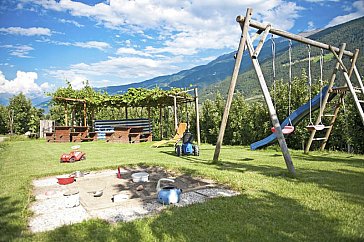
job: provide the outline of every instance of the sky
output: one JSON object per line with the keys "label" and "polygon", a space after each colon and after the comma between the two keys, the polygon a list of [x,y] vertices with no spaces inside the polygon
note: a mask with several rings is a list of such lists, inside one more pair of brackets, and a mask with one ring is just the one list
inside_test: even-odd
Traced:
{"label": "sky", "polygon": [[237,49],[241,32],[239,25],[235,20],[237,15],[245,15],[247,7],[253,8],[253,19],[262,22],[271,23],[273,27],[296,33],[329,27],[364,16],[364,1],[335,0],[211,0],[42,0],[0,0],[0,94],[17,94],[21,92],[30,97],[38,96],[66,85],[66,80],[70,82],[75,89],[81,88],[86,79],[92,87],[99,87],[121,85],[147,80],[158,76],[171,74],[200,65],[206,64],[219,56]]}

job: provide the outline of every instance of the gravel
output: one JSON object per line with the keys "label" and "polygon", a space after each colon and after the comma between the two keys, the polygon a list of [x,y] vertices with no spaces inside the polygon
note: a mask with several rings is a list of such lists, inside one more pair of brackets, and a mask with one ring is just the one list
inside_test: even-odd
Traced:
{"label": "gravel", "polygon": [[[36,201],[32,204],[30,208],[34,215],[29,222],[29,229],[33,232],[40,232],[52,230],[58,227],[81,222],[93,218],[97,218],[105,220],[111,223],[122,221],[132,221],[132,220],[157,213],[169,206],[158,203],[156,199],[133,203],[132,206],[125,206],[121,203],[109,208],[97,209],[85,209],[82,203],[76,207],[68,208],[65,206],[67,197],[63,196],[67,190],[64,186],[54,187],[54,185],[58,180],[54,177],[32,181],[36,191],[35,197]],[[201,203],[216,197],[227,196],[234,196],[239,194],[226,188],[214,188],[208,188],[185,192],[181,194],[180,202],[174,206],[181,207],[197,203]],[[114,175],[114,171],[108,171],[105,173]]]}

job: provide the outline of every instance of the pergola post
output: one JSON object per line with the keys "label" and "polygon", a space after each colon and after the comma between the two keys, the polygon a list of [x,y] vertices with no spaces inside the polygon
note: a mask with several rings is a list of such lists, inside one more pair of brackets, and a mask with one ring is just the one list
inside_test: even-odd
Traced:
{"label": "pergola post", "polygon": [[65,108],[64,112],[65,118],[65,126],[68,126],[68,113],[67,115],[68,112],[67,107],[67,103],[65,103]]}
{"label": "pergola post", "polygon": [[196,120],[196,126],[197,142],[199,146],[201,143],[200,136],[200,132],[199,115],[199,110],[198,97],[198,93],[197,88],[194,88],[195,100],[195,104]]}
{"label": "pergola post", "polygon": [[84,120],[84,127],[87,127],[87,117],[86,106],[86,102],[87,101],[83,102],[83,106]]}
{"label": "pergola post", "polygon": [[174,98],[174,118],[175,130],[176,132],[178,128],[178,124],[177,111],[177,99],[176,101],[177,97],[176,96],[172,97]]}

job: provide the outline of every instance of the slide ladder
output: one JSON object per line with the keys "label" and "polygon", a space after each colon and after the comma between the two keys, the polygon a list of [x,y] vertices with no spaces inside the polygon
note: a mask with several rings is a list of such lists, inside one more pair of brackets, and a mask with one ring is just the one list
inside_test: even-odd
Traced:
{"label": "slide ladder", "polygon": [[[316,137],[317,130],[312,130],[310,137],[305,148],[305,153],[308,153],[313,141],[317,141],[321,142],[320,149],[322,152],[326,145],[331,133],[345,95],[349,91],[352,96],[358,111],[363,124],[364,126],[364,112],[363,108],[364,104],[364,88],[362,80],[355,64],[359,53],[358,48],[355,52],[351,60],[351,66],[349,71],[345,66],[342,60],[343,54],[346,44],[342,44],[338,55],[334,50],[331,50],[337,60],[329,85],[327,92],[333,93],[340,94],[339,101],[336,106],[333,114],[324,114],[326,106],[328,100],[324,97],[321,109],[315,124],[316,125],[320,122],[322,117],[332,117],[330,123],[325,128],[326,132],[324,136],[320,137]],[[333,84],[336,79],[337,72],[340,68],[345,79],[346,83],[344,87],[333,88]],[[354,73],[357,80],[356,86],[354,86],[350,79],[353,73]]]}

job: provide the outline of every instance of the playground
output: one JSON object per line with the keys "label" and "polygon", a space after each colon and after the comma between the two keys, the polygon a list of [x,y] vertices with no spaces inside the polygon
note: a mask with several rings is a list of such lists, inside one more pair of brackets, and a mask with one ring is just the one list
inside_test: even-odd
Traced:
{"label": "playground", "polygon": [[[63,125],[55,126],[40,140],[14,138],[0,144],[0,151],[3,161],[0,171],[0,182],[4,184],[1,194],[0,240],[67,241],[76,238],[80,240],[117,241],[245,241],[352,241],[364,239],[363,227],[364,221],[364,156],[350,153],[325,151],[345,95],[351,95],[357,116],[364,124],[363,102],[364,88],[359,72],[356,67],[359,51],[348,51],[344,42],[339,48],[282,31],[251,20],[253,9],[248,9],[245,17],[236,17],[242,33],[228,95],[220,124],[216,145],[201,142],[198,95],[197,88],[189,90],[152,90],[132,89],[122,96],[95,95],[94,99],[67,97],[58,94],[70,94],[61,89],[53,95],[53,101],[62,108],[64,116]],[[259,82],[270,121],[266,128],[270,135],[247,146],[233,146],[223,145],[224,136],[242,57],[247,49]],[[291,105],[292,64],[293,41],[306,45],[308,101],[295,108]],[[288,60],[288,85],[287,110],[278,117],[277,110],[275,43],[274,35],[287,38]],[[272,53],[272,90],[268,91],[267,82],[258,60],[259,54],[270,33]],[[304,126],[309,136],[302,151],[288,149],[286,139],[295,134],[297,125],[304,120],[309,122]],[[113,106],[126,119],[102,120],[95,119],[96,111]],[[323,78],[324,54],[329,51],[335,61],[330,78]],[[319,90],[313,93],[312,62],[315,51],[320,75],[318,79]],[[163,129],[169,125],[173,127],[172,137],[165,139]],[[137,119],[129,117],[130,108],[140,114]],[[333,113],[329,113],[326,106],[334,100]],[[250,37],[249,27],[255,28],[257,32]],[[135,174],[143,175],[145,180],[137,180]],[[150,118],[154,113],[160,116],[158,120]],[[343,83],[336,82],[339,75],[343,78]],[[161,186],[160,181],[169,181],[168,185]],[[191,119],[190,112],[193,108],[196,114]],[[253,46],[254,39],[258,39],[258,44]],[[173,121],[168,116],[172,111]],[[76,147],[70,142],[79,142]],[[195,128],[189,129],[193,121]],[[317,151],[311,147],[321,147]],[[64,154],[71,149],[70,155]],[[329,81],[324,85],[324,79]],[[153,139],[158,134],[158,140]],[[186,93],[193,92],[193,96]]]}
{"label": "playground", "polygon": [[[224,146],[221,150],[222,158],[220,164],[212,164],[211,160],[214,150],[214,146],[202,144],[200,156],[177,157],[172,147],[151,148],[149,143],[131,144],[108,143],[101,141],[82,143],[81,148],[87,155],[87,159],[73,163],[58,163],[59,155],[69,148],[70,143],[47,143],[43,140],[1,142],[1,152],[3,163],[0,179],[2,185],[1,198],[1,232],[3,240],[21,239],[66,241],[73,237],[83,240],[91,239],[110,240],[116,237],[121,240],[137,241],[142,240],[207,240],[213,237],[217,240],[228,240],[254,239],[275,241],[290,240],[359,240],[364,238],[362,227],[364,216],[362,208],[364,204],[363,178],[364,174],[364,156],[333,152],[329,153],[313,152],[305,156],[301,151],[291,151],[297,170],[297,176],[293,179],[287,171],[277,147],[265,150],[251,151],[249,147],[233,146]],[[241,194],[237,196],[210,199],[206,202],[189,205],[185,207],[169,206],[160,213],[130,222],[120,222],[114,225],[99,219],[92,219],[71,225],[67,225],[47,232],[32,234],[28,228],[29,222],[32,215],[29,210],[35,200],[32,181],[63,174],[69,174],[75,171],[93,171],[112,170],[114,179],[118,166],[129,167],[162,167],[167,171],[172,171],[178,174],[187,174],[193,178],[202,178],[215,181]],[[102,189],[105,184],[94,184]]]}

